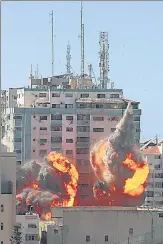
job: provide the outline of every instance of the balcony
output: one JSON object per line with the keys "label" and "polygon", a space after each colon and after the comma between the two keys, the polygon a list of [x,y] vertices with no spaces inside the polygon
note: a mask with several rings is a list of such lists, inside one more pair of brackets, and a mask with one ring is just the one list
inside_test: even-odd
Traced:
{"label": "balcony", "polygon": [[12,194],[13,192],[13,183],[10,181],[2,181],[1,184],[1,194]]}

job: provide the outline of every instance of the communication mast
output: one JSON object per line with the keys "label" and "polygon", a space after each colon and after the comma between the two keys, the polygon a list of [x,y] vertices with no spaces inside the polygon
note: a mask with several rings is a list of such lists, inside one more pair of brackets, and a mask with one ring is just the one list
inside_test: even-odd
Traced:
{"label": "communication mast", "polygon": [[91,79],[92,75],[92,70],[93,72],[92,64],[89,64],[88,67],[88,75]]}
{"label": "communication mast", "polygon": [[100,85],[102,89],[106,89],[107,87],[107,85],[109,81],[108,77],[109,67],[109,51],[108,36],[108,32],[100,32],[100,43],[99,41],[100,47],[100,60],[99,64],[100,70]]}
{"label": "communication mast", "polygon": [[81,44],[81,77],[84,77],[84,31],[83,16],[83,9],[82,0],[81,2],[81,32],[80,36]]}
{"label": "communication mast", "polygon": [[67,66],[67,74],[70,74],[71,72],[71,53],[70,55],[71,47],[69,43],[68,42],[67,49],[67,53],[66,57],[67,61],[66,68]]}

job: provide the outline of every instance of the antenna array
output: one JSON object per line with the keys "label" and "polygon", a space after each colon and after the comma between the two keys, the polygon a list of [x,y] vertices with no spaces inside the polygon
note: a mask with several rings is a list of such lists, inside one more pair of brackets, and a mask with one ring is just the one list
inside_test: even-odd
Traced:
{"label": "antenna array", "polygon": [[108,77],[109,67],[109,51],[108,36],[108,32],[100,32],[100,43],[99,41],[100,47],[100,61],[99,65],[100,69],[100,85],[102,89],[106,89],[107,87],[108,81],[109,81]]}

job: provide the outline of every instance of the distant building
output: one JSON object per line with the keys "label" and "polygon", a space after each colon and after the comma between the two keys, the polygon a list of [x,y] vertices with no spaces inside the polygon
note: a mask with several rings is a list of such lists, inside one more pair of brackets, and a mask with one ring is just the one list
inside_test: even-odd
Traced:
{"label": "distant building", "polygon": [[163,205],[163,144],[161,141],[160,143],[150,140],[151,141],[147,141],[143,146],[142,144],[142,152],[147,162],[149,163],[150,167],[150,173],[149,178],[147,184],[146,195],[145,206],[162,207]]}
{"label": "distant building", "polygon": [[[17,165],[20,165],[29,160],[40,160],[51,151],[56,151],[61,153],[71,159],[76,166],[80,175],[79,179],[78,190],[80,197],[80,203],[86,200],[92,190],[90,179],[91,168],[89,162],[90,148],[98,141],[110,135],[115,131],[115,127],[122,117],[129,101],[123,98],[123,89],[99,89],[96,87],[87,88],[85,84],[90,82],[79,82],[78,79],[73,77],[76,81],[77,85],[74,85],[75,89],[70,88],[63,89],[63,85],[49,85],[48,80],[32,81],[31,88],[17,88],[9,89],[9,91],[3,92],[3,101],[5,101],[3,118],[3,141],[8,147],[9,152],[15,151],[17,154]],[[139,107],[139,102],[132,101],[135,125],[135,138],[137,143],[139,143],[140,137],[140,122],[141,110]],[[64,78],[58,78],[60,82]]]}
{"label": "distant building", "polygon": [[131,243],[133,244],[140,243],[147,244],[152,243],[157,244],[161,243],[162,239],[163,223],[163,211],[157,209],[153,210],[132,208],[112,207],[74,207],[70,208],[58,207],[54,207],[52,210],[52,219],[55,223],[55,225],[49,225],[47,228],[47,244],[51,244],[55,243],[60,244],[68,244],[77,243],[79,244],[88,243],[92,244],[97,243],[104,244],[108,243],[112,244],[116,243],[127,244]]}
{"label": "distant building", "polygon": [[12,229],[16,222],[16,154],[14,153],[10,153],[2,152],[0,156],[0,244],[9,244],[12,233]]}

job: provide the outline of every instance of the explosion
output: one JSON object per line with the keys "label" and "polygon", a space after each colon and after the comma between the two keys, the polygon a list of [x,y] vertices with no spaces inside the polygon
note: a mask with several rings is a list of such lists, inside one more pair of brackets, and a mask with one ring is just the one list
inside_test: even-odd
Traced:
{"label": "explosion", "polygon": [[108,138],[97,143],[92,149],[90,158],[92,167],[98,180],[94,185],[93,190],[94,196],[97,200],[96,204],[100,205],[127,206],[139,206],[144,203],[145,195],[145,186],[149,173],[149,167],[147,163],[142,159],[141,153],[136,147],[134,137],[135,131],[133,120],[133,115],[132,106],[130,102],[123,117],[117,126],[115,132]]}
{"label": "explosion", "polygon": [[[115,132],[109,137],[97,143],[93,148],[90,155],[90,162],[95,173],[96,178],[98,181],[94,184],[93,191],[95,202],[92,200],[91,205],[112,206],[139,206],[144,203],[145,195],[145,187],[149,172],[149,166],[143,159],[140,151],[136,148],[134,139],[135,131],[133,120],[133,113],[131,103],[129,103],[126,111],[123,117],[117,126]],[[17,172],[17,210],[19,213],[23,213],[27,211],[29,205],[33,205],[33,212],[40,214],[42,220],[49,220],[51,217],[51,206],[74,206],[74,203],[77,191],[78,183],[78,173],[74,165],[69,160],[59,153],[51,152],[43,163],[32,161],[24,164]],[[76,204],[80,205],[80,201]]]}
{"label": "explosion", "polygon": [[41,216],[41,219],[46,220],[51,219],[51,206],[73,206],[76,193],[77,189],[78,177],[78,173],[74,165],[70,163],[68,159],[64,157],[60,154],[55,152],[51,152],[43,163],[39,163],[34,161],[24,164],[17,172],[17,210],[19,213],[23,213],[27,211],[29,205],[33,205],[33,211]]}

